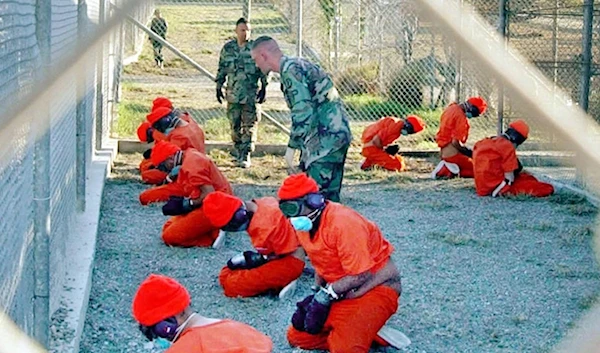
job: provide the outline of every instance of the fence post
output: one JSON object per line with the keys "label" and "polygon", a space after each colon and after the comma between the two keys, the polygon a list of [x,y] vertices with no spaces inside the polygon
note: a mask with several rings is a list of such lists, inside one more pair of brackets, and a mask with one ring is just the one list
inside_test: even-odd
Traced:
{"label": "fence post", "polygon": [[339,70],[339,64],[341,33],[341,23],[342,19],[341,14],[342,9],[341,8],[341,0],[335,0],[335,10],[334,8],[335,13],[334,17],[335,27],[335,41],[334,45],[335,55],[335,60],[334,65],[336,74]]}
{"label": "fence post", "polygon": [[[500,0],[499,5],[499,18],[498,31],[501,36],[501,39],[505,45],[505,49],[508,41],[507,31],[508,17],[507,4],[508,6],[508,0]],[[497,134],[499,135],[503,133],[504,106],[504,99],[505,95],[504,88],[504,84],[501,78],[498,78],[498,96],[497,119]]]}
{"label": "fence post", "polygon": [[[593,14],[593,0],[584,0],[583,9],[583,27],[582,46],[581,81],[579,102],[580,108],[586,112],[588,112],[589,104],[590,82],[591,70],[592,46]],[[585,186],[586,167],[580,163],[576,169],[576,180],[580,185]]]}
{"label": "fence post", "polygon": [[[34,294],[33,312],[34,324],[34,337],[43,347],[48,347],[49,341],[50,315],[49,311],[50,249],[49,242],[50,232],[48,219],[50,215],[50,146],[51,120],[50,109],[44,113],[49,124],[34,128],[42,128],[46,130],[38,134],[34,146],[34,183],[33,190],[34,222]],[[41,64],[39,79],[48,74],[51,60],[51,2],[46,0],[36,0],[36,36],[40,51]]]}
{"label": "fence post", "polygon": [[[456,64],[455,87],[455,102],[461,101],[462,78],[463,74],[462,55],[461,45],[460,45],[457,40],[456,44],[457,48],[456,49]],[[460,12],[460,19],[461,29],[463,24],[464,19],[462,15],[463,4],[463,0],[459,0],[458,4]]]}
{"label": "fence post", "polygon": [[[96,59],[96,96],[95,137],[95,150],[101,150],[103,146],[103,135],[104,95],[103,87],[104,75],[104,62],[105,40],[104,38],[100,47],[97,52]],[[105,0],[99,0],[98,27],[102,27],[105,23]]]}
{"label": "fence post", "polygon": [[[88,65],[86,64],[84,69],[80,70],[76,79],[77,98],[76,115],[76,188],[77,210],[81,212],[85,211],[86,205],[86,199],[85,195],[86,191],[87,161],[87,137],[88,135],[86,121],[88,109],[87,93],[88,85],[88,78],[87,71]],[[87,0],[78,0],[78,22],[77,26],[78,40],[80,43],[86,39],[88,29],[87,24]]]}
{"label": "fence post", "polygon": [[579,101],[580,106],[584,111],[588,112],[590,86],[591,64],[592,51],[591,45],[592,45],[593,13],[593,0],[584,0],[583,13],[583,26],[582,49],[582,59],[581,82],[581,87]]}
{"label": "fence post", "polygon": [[242,17],[246,18],[247,21],[250,21],[251,13],[252,0],[245,0],[243,3],[243,8],[242,13],[243,11]]}
{"label": "fence post", "polygon": [[296,49],[296,53],[298,57],[302,57],[303,56],[302,49],[303,35],[302,31],[303,27],[303,0],[297,0],[298,11],[297,18],[297,28]]}

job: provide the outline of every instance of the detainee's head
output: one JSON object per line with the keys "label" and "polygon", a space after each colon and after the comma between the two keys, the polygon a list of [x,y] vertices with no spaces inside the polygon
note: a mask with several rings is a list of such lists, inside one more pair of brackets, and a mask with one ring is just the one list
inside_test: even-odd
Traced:
{"label": "detainee's head", "polygon": [[250,38],[251,28],[250,30],[250,25],[247,20],[243,17],[236,22],[236,26],[235,31],[237,38],[239,42],[246,42]]}
{"label": "detainee's head", "polygon": [[139,324],[139,329],[149,340],[162,339],[173,341],[179,336],[185,325],[194,314],[190,307],[191,300],[188,292],[186,288],[174,279],[163,275],[155,274],[150,274],[140,285],[133,299],[132,308],[133,315],[135,319]]}
{"label": "detainee's head", "polygon": [[159,10],[158,8],[154,10],[154,14],[156,17],[160,17],[161,14],[160,9]]}
{"label": "detainee's head", "polygon": [[280,49],[276,41],[272,38],[268,36],[261,36],[255,40],[251,51],[251,55],[257,66],[265,75],[272,71],[279,72],[279,63],[283,54]]}
{"label": "detainee's head", "polygon": [[401,134],[404,135],[409,135],[417,133],[421,131],[425,128],[425,123],[422,118],[416,115],[408,115],[404,121],[403,127],[401,130]]}
{"label": "detainee's head", "polygon": [[504,136],[510,141],[512,142],[515,148],[521,145],[528,137],[529,127],[525,121],[519,119],[514,121],[509,124],[509,128],[504,132]]}
{"label": "detainee's head", "polygon": [[178,160],[181,160],[181,154],[183,153],[179,147],[171,143],[162,140],[157,142],[156,142],[152,150],[150,158],[153,165],[157,167],[160,170],[167,173],[171,171],[176,165]]}
{"label": "detainee's head", "polygon": [[286,218],[289,218],[292,225],[296,230],[303,231],[310,231],[313,227],[314,222],[319,218],[326,205],[326,201],[323,195],[319,190],[319,186],[313,178],[304,173],[298,173],[287,177],[278,191],[279,203],[279,208]]}
{"label": "detainee's head", "polygon": [[210,223],[214,226],[228,232],[236,232],[246,230],[254,214],[248,210],[244,202],[239,198],[219,191],[215,191],[208,194],[203,201],[203,210]]}

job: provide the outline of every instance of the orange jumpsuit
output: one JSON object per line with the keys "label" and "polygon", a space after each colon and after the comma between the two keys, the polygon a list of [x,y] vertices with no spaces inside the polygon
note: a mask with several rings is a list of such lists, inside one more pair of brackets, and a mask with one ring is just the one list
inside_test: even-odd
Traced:
{"label": "orange jumpsuit", "polygon": [[[393,247],[382,235],[378,227],[357,212],[338,203],[328,202],[321,217],[319,228],[311,240],[309,232],[297,232],[298,239],[308,255],[318,275],[330,284],[348,275],[357,275],[366,271],[376,272],[385,266],[390,259]],[[293,326],[289,327],[287,334],[289,344],[305,349],[322,349],[337,353],[367,353],[373,342],[382,343],[377,334],[386,321],[397,311],[399,294],[389,286],[379,285],[360,297],[333,302],[322,332],[315,335],[296,330]]]}
{"label": "orange jumpsuit", "polygon": [[231,270],[227,266],[223,267],[219,276],[219,280],[226,296],[231,297],[241,296],[246,297],[258,295],[271,290],[279,291],[288,284],[299,277],[302,273],[305,264],[303,260],[291,255],[300,245],[297,239],[295,230],[281,212],[277,199],[270,196],[253,200],[259,206],[248,227],[247,232],[254,247],[263,255],[285,255],[279,258],[272,260],[261,266],[253,269],[245,269]]}
{"label": "orange jumpsuit", "polygon": [[[515,171],[518,167],[518,162],[515,148],[509,140],[503,137],[494,137],[490,138],[486,138],[476,143],[473,150],[473,159],[475,175],[475,183],[477,195],[486,196],[491,195],[496,188],[504,181],[504,173]],[[529,174],[521,172],[516,176],[512,185],[506,185],[500,189],[499,195],[509,195],[526,194],[537,197],[543,197],[551,195],[554,191],[553,185],[538,181],[536,178]]]}
{"label": "orange jumpsuit", "polygon": [[249,325],[231,320],[224,320],[207,325],[192,327],[184,330],[181,335],[165,353],[268,353],[272,352],[273,346],[271,339],[267,336]]}
{"label": "orange jumpsuit", "polygon": [[[442,151],[447,146],[451,144],[454,139],[464,144],[467,141],[470,127],[468,119],[459,104],[451,103],[444,111],[441,117],[440,126],[435,138],[438,145]],[[472,159],[460,153],[457,153],[453,155],[442,157],[442,161],[455,164],[460,168],[459,176],[465,178],[473,178],[473,164]],[[456,176],[444,164],[436,174],[437,177],[451,177]]]}
{"label": "orange jumpsuit", "polygon": [[399,154],[391,155],[385,152],[383,148],[379,148],[371,143],[374,137],[378,135],[383,147],[393,143],[401,134],[401,130],[404,126],[404,121],[400,119],[392,117],[384,117],[375,123],[368,126],[364,130],[361,138],[363,143],[362,155],[366,158],[361,167],[364,170],[376,165],[388,170],[395,171],[401,171],[405,169],[405,163],[403,159]]}
{"label": "orange jumpsuit", "polygon": [[[169,196],[182,196],[195,199],[201,196],[200,186],[210,185],[217,191],[221,191],[228,194],[233,194],[231,186],[225,177],[210,158],[204,154],[193,149],[189,149],[184,152],[183,160],[177,180],[169,184],[152,188],[140,193],[140,201],[143,205],[153,202],[168,201]],[[210,246],[217,237],[220,230],[212,225],[200,207],[186,214],[171,217],[163,227],[162,239],[167,245],[188,247],[193,246]]]}
{"label": "orange jumpsuit", "polygon": [[[154,129],[153,137],[155,141],[164,140],[174,144],[183,150],[187,150],[189,148],[193,148],[205,154],[205,136],[203,131],[197,123],[186,114],[182,116],[182,120],[186,121],[188,124],[184,126],[179,126],[175,128],[167,135],[164,134]],[[144,182],[150,184],[160,184],[166,177],[168,174],[157,169],[149,169],[153,166],[149,159],[143,159],[140,165],[141,178]]]}

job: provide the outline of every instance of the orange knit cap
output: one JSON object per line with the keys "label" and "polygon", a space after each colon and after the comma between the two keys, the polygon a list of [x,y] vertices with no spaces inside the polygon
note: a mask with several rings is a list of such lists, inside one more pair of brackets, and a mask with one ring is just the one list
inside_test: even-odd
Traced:
{"label": "orange knit cap", "polygon": [[237,210],[243,205],[242,200],[236,197],[219,191],[215,191],[208,194],[204,200],[203,199],[202,208],[204,213],[214,227],[221,228],[230,222]]}
{"label": "orange knit cap", "polygon": [[153,165],[157,166],[163,162],[168,158],[181,150],[179,147],[171,143],[160,140],[162,141],[157,141],[152,149],[151,156],[150,158]]}
{"label": "orange knit cap", "polygon": [[514,121],[509,124],[509,127],[512,128],[520,134],[526,139],[528,138],[529,128],[529,127],[525,121],[520,119]]}
{"label": "orange knit cap", "polygon": [[181,313],[190,305],[191,300],[188,291],[177,281],[169,277],[156,274],[150,274],[141,284],[134,297],[132,307],[133,317],[141,324],[147,326],[151,326],[165,319]]}
{"label": "orange knit cap", "polygon": [[151,110],[153,111],[158,108],[161,107],[170,108],[168,109],[173,109],[173,107],[172,103],[168,98],[164,97],[157,97],[157,98],[153,100],[153,105]]}
{"label": "orange knit cap", "polygon": [[164,107],[159,107],[155,109],[152,112],[146,116],[148,122],[153,125],[156,122],[162,118],[170,114],[172,110],[172,109]]}
{"label": "orange knit cap", "polygon": [[145,121],[141,123],[137,130],[137,135],[140,141],[143,142],[147,142],[147,131],[150,127],[151,129],[151,124],[147,121]]}
{"label": "orange knit cap", "polygon": [[304,173],[298,173],[287,177],[278,191],[278,197],[282,200],[286,200],[299,198],[304,196],[310,193],[315,193],[319,191],[319,187],[315,180],[310,177]]}
{"label": "orange knit cap", "polygon": [[411,115],[407,116],[406,121],[410,123],[413,127],[415,133],[422,131],[425,127],[425,122],[418,116],[414,115]]}
{"label": "orange knit cap", "polygon": [[485,112],[487,108],[487,104],[485,100],[483,98],[476,96],[478,97],[472,97],[467,100],[469,103],[478,108],[480,115],[483,115]]}

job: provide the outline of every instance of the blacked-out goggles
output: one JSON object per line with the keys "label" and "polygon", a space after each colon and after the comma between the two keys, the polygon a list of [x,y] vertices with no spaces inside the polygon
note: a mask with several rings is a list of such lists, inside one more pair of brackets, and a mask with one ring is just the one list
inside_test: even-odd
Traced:
{"label": "blacked-out goggles", "polygon": [[305,205],[313,209],[318,209],[324,207],[325,200],[322,194],[318,193],[311,193],[302,197],[302,198],[286,200],[279,200],[279,207],[281,211],[287,218],[296,217],[300,215]]}

